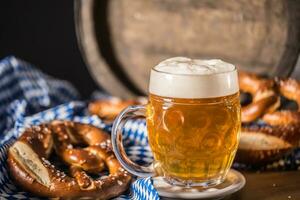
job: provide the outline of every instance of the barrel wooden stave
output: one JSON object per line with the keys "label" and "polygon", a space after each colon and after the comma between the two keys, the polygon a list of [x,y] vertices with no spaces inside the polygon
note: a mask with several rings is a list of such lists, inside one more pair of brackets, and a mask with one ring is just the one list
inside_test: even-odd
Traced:
{"label": "barrel wooden stave", "polygon": [[[295,4],[293,13],[290,10],[292,1],[254,0],[249,1],[245,0],[206,1],[188,0],[145,0],[141,1],[119,0],[110,0],[100,6],[105,6],[105,15],[99,15],[106,20],[99,20],[99,16],[95,15],[94,22],[96,27],[103,27],[103,21],[105,21],[107,31],[98,32],[96,42],[101,41],[101,35],[108,34],[109,43],[112,55],[104,56],[98,52],[107,63],[89,66],[94,73],[93,68],[100,68],[111,69],[114,78],[122,81],[104,78],[98,82],[103,83],[103,79],[110,83],[107,88],[110,92],[115,93],[113,86],[118,86],[123,83],[123,89],[118,91],[119,96],[126,96],[130,93],[146,93],[147,89],[150,69],[160,61],[173,56],[185,56],[197,58],[220,58],[235,64],[240,68],[259,73],[264,73],[272,76],[280,72],[283,76],[288,75],[295,63],[299,52],[299,22],[295,21]],[[100,42],[100,51],[104,52],[103,42]],[[116,60],[115,64],[109,64],[109,60]],[[96,79],[102,75],[96,74]],[[289,55],[290,60],[286,59]],[[291,23],[293,28],[291,32]]]}

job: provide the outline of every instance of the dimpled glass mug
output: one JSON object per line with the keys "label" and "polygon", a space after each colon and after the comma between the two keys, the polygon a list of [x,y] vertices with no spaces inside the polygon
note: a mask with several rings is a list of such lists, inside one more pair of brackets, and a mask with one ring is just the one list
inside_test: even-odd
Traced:
{"label": "dimpled glass mug", "polygon": [[[125,169],[131,173],[140,177],[153,176],[162,176],[168,182],[174,185],[187,186],[211,186],[219,184],[225,179],[226,175],[229,170],[234,158],[238,146],[241,122],[240,119],[240,112],[239,91],[237,73],[235,66],[220,60],[199,60],[182,57],[175,57],[164,61],[152,68],[151,72],[149,88],[149,100],[147,105],[143,106],[131,106],[122,111],[113,124],[112,137],[113,148],[118,159]],[[126,156],[121,140],[121,130],[127,119],[137,116],[145,116],[147,125],[148,136],[150,147],[153,153],[154,159],[153,164],[147,167],[138,165],[134,163]]]}

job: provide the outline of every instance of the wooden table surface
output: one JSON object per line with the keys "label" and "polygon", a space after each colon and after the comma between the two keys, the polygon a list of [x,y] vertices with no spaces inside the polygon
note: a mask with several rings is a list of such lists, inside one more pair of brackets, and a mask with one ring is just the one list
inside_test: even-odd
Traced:
{"label": "wooden table surface", "polygon": [[[263,172],[259,173],[251,172],[242,172],[246,179],[246,184],[243,189],[242,189],[236,193],[226,197],[221,200],[300,200],[300,171],[291,171],[287,172]],[[167,200],[174,200],[176,199],[170,198],[161,198]]]}
{"label": "wooden table surface", "polygon": [[229,197],[225,198],[227,200],[300,200],[300,171],[292,171],[288,172],[270,172],[258,173],[242,172],[246,179],[246,184],[243,189]]}

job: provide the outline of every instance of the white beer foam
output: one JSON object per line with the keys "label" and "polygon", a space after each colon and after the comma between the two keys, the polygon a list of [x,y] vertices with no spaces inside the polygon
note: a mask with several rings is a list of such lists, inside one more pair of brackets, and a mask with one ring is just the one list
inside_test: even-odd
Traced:
{"label": "white beer foam", "polygon": [[149,88],[149,92],[159,96],[179,98],[210,98],[230,95],[239,92],[237,73],[235,66],[218,59],[204,60],[196,59],[192,59],[184,57],[175,57],[163,61],[156,66],[152,68],[151,72]]}

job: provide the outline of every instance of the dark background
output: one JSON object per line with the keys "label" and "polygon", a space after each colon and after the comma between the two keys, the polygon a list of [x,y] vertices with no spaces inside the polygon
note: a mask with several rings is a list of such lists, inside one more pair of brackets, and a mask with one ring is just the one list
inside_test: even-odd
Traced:
{"label": "dark background", "polygon": [[[14,55],[27,61],[39,67],[44,72],[58,78],[70,81],[79,91],[84,99],[88,98],[93,91],[98,88],[90,75],[81,56],[77,43],[75,30],[74,15],[74,0],[28,0],[24,1],[20,0],[7,0],[1,1],[0,12],[0,59],[10,55]],[[300,58],[293,76],[300,79]]]}
{"label": "dark background", "polygon": [[14,55],[39,67],[44,72],[58,78],[69,80],[80,92],[83,98],[88,98],[91,92],[97,88],[89,73],[81,56],[77,43],[75,30],[73,0],[28,0],[24,1],[16,0],[8,0],[6,1],[1,1],[0,12],[0,59],[10,55]]}

